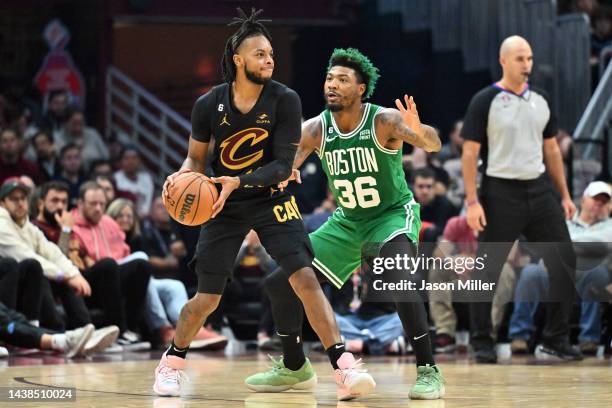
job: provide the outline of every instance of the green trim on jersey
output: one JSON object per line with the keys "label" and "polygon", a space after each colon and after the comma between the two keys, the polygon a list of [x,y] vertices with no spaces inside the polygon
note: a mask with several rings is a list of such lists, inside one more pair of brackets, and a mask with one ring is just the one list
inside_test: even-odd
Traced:
{"label": "green trim on jersey", "polygon": [[322,140],[319,153],[323,168],[327,176],[329,187],[346,217],[352,219],[368,219],[379,215],[391,208],[402,206],[414,199],[406,182],[402,164],[402,149],[392,150],[381,146],[376,137],[375,124],[375,117],[384,108],[366,102],[359,125],[350,133],[342,133],[338,128],[331,112],[327,109],[320,114],[322,126]]}
{"label": "green trim on jersey", "polygon": [[376,137],[375,117],[383,108],[366,102],[359,125],[353,131],[346,133],[340,132],[330,111],[326,110],[321,113],[322,137],[319,154],[330,188],[339,207],[324,225],[309,236],[316,256],[312,264],[339,289],[361,264],[363,251],[379,251],[383,244],[404,233],[412,242],[417,243],[421,225],[419,204],[415,202],[406,182],[402,162],[402,149],[392,150],[380,145]]}

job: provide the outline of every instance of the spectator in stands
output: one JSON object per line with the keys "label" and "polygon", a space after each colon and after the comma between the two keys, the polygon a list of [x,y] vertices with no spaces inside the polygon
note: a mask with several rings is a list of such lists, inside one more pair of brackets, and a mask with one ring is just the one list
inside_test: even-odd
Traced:
{"label": "spectator in stands", "polygon": [[82,185],[79,192],[78,208],[74,209],[72,213],[75,219],[75,224],[73,230],[85,255],[93,262],[97,262],[105,258],[111,258],[119,264],[119,273],[121,284],[121,292],[116,295],[125,301],[127,312],[127,326],[129,330],[121,334],[122,345],[140,349],[151,347],[149,343],[141,342],[137,334],[143,314],[144,304],[151,273],[150,264],[145,260],[130,256],[130,249],[125,240],[125,234],[114,220],[105,214],[106,202],[106,197],[103,190],[97,183],[90,181]]}
{"label": "spectator in stands", "polygon": [[44,130],[39,130],[32,138],[32,145],[36,159],[37,164],[45,181],[51,180],[60,175],[61,169],[60,162],[53,139],[51,132]]}
{"label": "spectator in stands", "polygon": [[591,37],[591,52],[593,57],[598,59],[602,50],[607,47],[612,46],[612,7],[606,6],[601,6],[596,8],[591,19],[593,29]]}
{"label": "spectator in stands", "polygon": [[83,164],[87,169],[94,160],[105,159],[109,157],[108,149],[102,138],[96,129],[86,126],[85,117],[82,111],[74,108],[67,113],[67,120],[61,131],[54,135],[57,145],[60,149],[64,146],[71,143],[75,144],[81,148],[81,152]]}
{"label": "spectator in stands", "polygon": [[450,133],[448,142],[443,145],[438,155],[439,160],[443,163],[451,159],[461,159],[461,150],[463,142],[461,135],[461,130],[463,126],[463,121],[458,119],[453,125],[452,129]]}
{"label": "spectator in stands", "polygon": [[110,161],[106,159],[98,159],[100,160],[95,160],[91,162],[89,177],[91,180],[95,180],[98,176],[102,175],[108,177],[112,177],[114,172],[112,165]]}
{"label": "spectator in stands", "polygon": [[[69,286],[73,290],[80,296],[90,296],[91,290],[89,283],[85,280],[77,268],[61,251],[58,246],[47,240],[42,232],[28,220],[28,194],[30,189],[18,179],[7,179],[0,188],[0,250],[0,256],[9,257],[21,262],[26,259],[35,259],[40,265],[44,274],[49,280]],[[64,323],[55,312],[48,282],[43,280],[42,290],[43,308],[45,315],[41,316],[41,320],[49,327],[59,330],[64,330]]]}
{"label": "spectator in stands", "polygon": [[60,172],[54,179],[66,183],[69,187],[70,193],[69,208],[73,208],[76,204],[78,199],[80,186],[85,182],[82,169],[82,152],[80,147],[73,143],[69,143],[62,147],[60,153]]}
{"label": "spectator in stands", "polygon": [[184,242],[178,238],[172,229],[169,215],[164,205],[161,197],[156,197],[153,203],[150,216],[141,222],[142,230],[142,250],[148,254],[156,275],[178,278],[181,273],[189,273],[191,272],[179,270],[187,254]]}
{"label": "spectator in stands", "polygon": [[69,98],[68,93],[64,90],[52,91],[49,97],[47,111],[42,120],[39,127],[49,129],[53,132],[57,132],[61,130],[65,122],[66,122],[69,102]]}
{"label": "spectator in stands", "polygon": [[[368,299],[368,292],[360,291],[365,294],[365,298],[352,302],[348,315],[342,315],[336,312],[335,315],[340,333],[344,339],[347,351],[355,353],[363,353],[375,355],[392,354],[405,354],[406,348],[403,326],[393,303],[374,302]],[[362,283],[357,270],[352,280],[355,293],[359,292],[359,287]]]}
{"label": "spectator in stands", "polygon": [[414,176],[414,187],[415,199],[421,206],[420,212],[422,221],[431,222],[434,226],[425,239],[428,242],[435,242],[442,233],[448,220],[453,216],[457,215],[458,211],[445,196],[436,195],[434,191],[435,175],[434,171],[427,167],[416,170]]}
{"label": "spectator in stands", "polygon": [[41,186],[37,217],[32,222],[42,230],[48,240],[56,244],[62,252],[78,269],[91,286],[92,295],[85,300],[63,287],[53,284],[54,293],[61,299],[66,312],[68,328],[82,326],[92,321],[88,307],[102,310],[100,321],[101,325],[117,325],[122,333],[127,331],[126,311],[121,302],[117,302],[117,293],[121,293],[121,283],[117,263],[112,259],[108,258],[95,262],[83,255],[78,241],[73,234],[74,218],[71,213],[67,211],[69,192],[67,184],[53,180]]}
{"label": "spectator in stands", "polygon": [[19,134],[23,135],[23,138],[26,143],[29,143],[32,137],[38,132],[38,128],[34,125],[32,115],[30,108],[21,105],[20,109],[20,113],[16,121],[16,129]]}
{"label": "spectator in stands", "polygon": [[92,180],[96,182],[103,190],[106,197],[107,203],[110,203],[114,201],[116,197],[116,191],[115,186],[113,180],[109,177],[105,175],[99,175],[92,179]]}
{"label": "spectator in stands", "polygon": [[[581,308],[579,340],[581,351],[586,354],[595,354],[600,340],[601,332],[601,319],[599,305],[594,296],[597,291],[602,290],[610,283],[609,271],[604,261],[610,253],[610,244],[612,240],[612,220],[610,216],[612,190],[608,184],[600,181],[589,183],[583,194],[580,211],[573,219],[567,221],[568,229],[577,255],[576,286],[582,300]],[[549,289],[548,275],[542,262],[535,264],[529,264],[523,269],[515,290],[515,306],[510,323],[509,334],[512,339],[512,352],[526,352],[535,330],[533,319],[540,299]]]}
{"label": "spectator in stands", "polygon": [[26,259],[20,262],[8,257],[0,257],[0,301],[10,308],[18,311],[24,315],[31,324],[38,325],[40,320],[42,301],[43,280],[45,279],[40,263],[33,259]]}
{"label": "spectator in stands", "polygon": [[114,176],[117,189],[131,192],[135,194],[137,198],[136,202],[138,215],[142,218],[148,216],[150,211],[154,189],[152,177],[148,171],[142,169],[140,155],[137,149],[133,146],[126,146],[121,155],[120,166],[120,170],[116,172]]}
{"label": "spectator in stands", "polygon": [[110,344],[117,338],[118,330],[115,326],[106,327],[98,330],[91,324],[72,330],[61,333],[56,333],[50,330],[36,326],[27,321],[25,316],[0,302],[0,341],[16,347],[46,350],[53,350],[65,354],[66,358],[83,357],[104,349],[106,344]]}
{"label": "spectator in stands", "polygon": [[42,182],[43,178],[39,169],[36,164],[24,158],[22,152],[23,148],[22,137],[18,132],[10,128],[5,128],[0,131],[0,184],[10,177],[18,177],[24,175],[28,176],[37,184]]}

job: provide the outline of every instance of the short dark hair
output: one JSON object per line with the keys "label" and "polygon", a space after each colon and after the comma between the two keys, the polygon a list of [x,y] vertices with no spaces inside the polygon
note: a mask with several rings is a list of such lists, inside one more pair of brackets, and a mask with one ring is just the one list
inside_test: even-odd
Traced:
{"label": "short dark hair", "polygon": [[416,169],[414,172],[413,179],[414,181],[418,177],[424,178],[427,179],[431,178],[435,180],[436,176],[434,170],[428,167],[424,167],[422,168]]}
{"label": "short dark hair", "polygon": [[79,199],[84,200],[84,198],[87,192],[91,190],[99,190],[103,191],[102,187],[96,182],[94,181],[87,181],[80,186],[79,191]]}
{"label": "short dark hair", "polygon": [[64,157],[64,156],[68,150],[76,149],[80,151],[81,151],[81,147],[76,144],[77,143],[71,142],[63,146],[60,151],[60,156],[59,154],[60,159]]}
{"label": "short dark hair", "polygon": [[66,115],[66,119],[69,119],[76,114],[82,114],[85,118],[84,111],[77,106],[70,106],[67,110]]}
{"label": "short dark hair", "polygon": [[39,129],[34,135],[31,140],[34,145],[36,139],[41,136],[45,136],[48,141],[52,144],[54,143],[54,138],[51,130],[46,129]]}
{"label": "short dark hair", "polygon": [[49,181],[40,186],[39,191],[39,198],[45,199],[49,191],[53,190],[68,193],[66,194],[70,195],[70,190],[66,182],[60,181]]}
{"label": "short dark hair", "polygon": [[116,191],[116,183],[113,177],[103,174],[98,174],[100,175],[95,175],[92,179],[93,182],[94,180],[97,184],[100,181],[108,181],[113,187]]}
{"label": "short dark hair", "polygon": [[233,56],[244,40],[251,37],[258,36],[263,36],[271,42],[271,36],[267,29],[262,22],[271,20],[257,20],[256,17],[264,11],[252,8],[250,17],[238,6],[239,17],[234,17],[234,21],[227,25],[231,25],[240,24],[240,28],[227,40],[224,51],[221,63],[221,70],[224,82],[230,83],[234,81],[236,77],[236,67],[233,61]]}

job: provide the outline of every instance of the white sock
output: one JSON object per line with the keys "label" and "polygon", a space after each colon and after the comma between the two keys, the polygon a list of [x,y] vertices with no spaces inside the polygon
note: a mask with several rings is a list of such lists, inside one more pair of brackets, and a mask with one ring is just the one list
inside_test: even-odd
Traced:
{"label": "white sock", "polygon": [[31,320],[27,322],[29,323],[29,324],[33,326],[38,327],[40,326],[39,320]]}
{"label": "white sock", "polygon": [[67,342],[66,335],[64,334],[56,334],[52,335],[52,349],[60,351],[64,351],[65,350],[67,346]]}

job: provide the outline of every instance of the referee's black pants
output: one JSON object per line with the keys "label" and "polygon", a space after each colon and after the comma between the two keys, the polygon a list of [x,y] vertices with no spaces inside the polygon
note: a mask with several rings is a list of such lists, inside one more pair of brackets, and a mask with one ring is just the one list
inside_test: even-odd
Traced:
{"label": "referee's black pants", "polygon": [[[551,342],[564,341],[568,338],[570,313],[575,293],[574,279],[576,261],[563,210],[556,195],[552,189],[552,184],[545,174],[536,179],[526,181],[484,177],[480,197],[486,216],[487,225],[479,237],[478,257],[486,254],[485,269],[473,271],[472,278],[497,283],[500,272],[514,241],[522,234],[529,242],[544,243],[534,245],[549,271],[550,287],[547,306],[547,319],[543,334],[544,340]],[[491,302],[476,302],[470,304],[471,339],[474,347],[479,348],[493,345],[491,337]]]}

